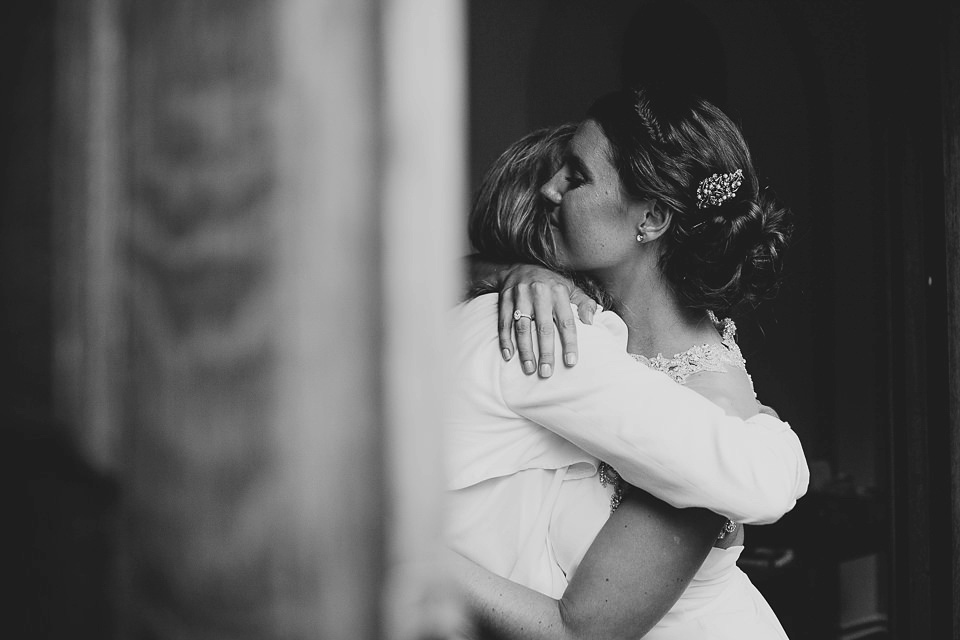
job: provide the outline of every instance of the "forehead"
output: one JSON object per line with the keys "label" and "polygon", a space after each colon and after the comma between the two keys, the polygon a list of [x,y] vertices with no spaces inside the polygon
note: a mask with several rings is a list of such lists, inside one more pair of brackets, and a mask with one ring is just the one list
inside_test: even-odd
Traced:
{"label": "forehead", "polygon": [[609,142],[598,124],[592,120],[587,120],[580,124],[569,145],[569,153],[589,166],[610,165],[610,149]]}

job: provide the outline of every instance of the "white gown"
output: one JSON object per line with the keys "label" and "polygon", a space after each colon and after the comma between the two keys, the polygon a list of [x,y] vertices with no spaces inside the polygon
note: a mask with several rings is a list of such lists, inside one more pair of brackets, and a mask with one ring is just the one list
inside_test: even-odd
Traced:
{"label": "white gown", "polygon": [[683,595],[664,617],[643,638],[647,640],[785,640],[787,636],[771,608],[747,577],[735,564],[743,549],[741,545],[725,549],[713,548]]}
{"label": "white gown", "polygon": [[[493,572],[558,599],[608,515],[611,489],[598,482],[599,458],[613,463],[624,478],[676,507],[702,506],[749,524],[776,521],[806,490],[809,474],[797,438],[786,424],[764,415],[745,421],[724,416],[716,406],[662,374],[638,364],[626,354],[626,329],[618,317],[608,312],[598,314],[593,325],[578,325],[581,361],[571,370],[561,366],[547,382],[519,373],[518,363],[501,361],[496,335],[496,296],[484,296],[458,306],[450,320],[458,338],[452,399],[445,431],[447,486],[446,539],[450,547]],[[713,549],[681,599],[646,637],[661,640],[737,637],[741,640],[772,640],[786,637],[769,607],[735,563],[742,548]]]}
{"label": "white gown", "polygon": [[[679,600],[654,628],[643,637],[649,640],[786,640],[787,636],[770,606],[736,563],[744,547],[738,544],[725,549],[714,547]],[[685,384],[690,376],[703,371],[725,372],[737,368],[746,373],[745,362],[735,340],[735,326],[731,319],[720,321],[711,313],[711,317],[721,335],[722,345],[698,345],[671,358],[657,357],[651,361],[641,356],[633,356],[639,361],[668,375],[679,384]]]}

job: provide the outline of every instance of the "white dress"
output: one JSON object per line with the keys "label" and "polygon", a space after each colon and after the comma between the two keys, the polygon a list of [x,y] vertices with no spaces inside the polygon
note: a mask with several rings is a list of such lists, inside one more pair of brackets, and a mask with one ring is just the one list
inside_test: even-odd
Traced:
{"label": "white dress", "polygon": [[[745,547],[739,545],[726,548],[714,547],[679,600],[644,638],[650,640],[786,640],[787,636],[770,606],[745,574],[737,567],[736,562]],[[690,376],[703,371],[726,372],[735,367],[746,373],[745,361],[735,340],[735,326],[731,319],[720,321],[711,313],[711,317],[721,334],[722,345],[711,344],[697,345],[686,351],[667,359],[661,355],[651,360],[638,356],[633,356],[639,361],[668,375],[680,384],[685,384]]]}
{"label": "white dress", "polygon": [[[701,506],[743,523],[760,524],[777,520],[806,492],[809,474],[798,438],[786,424],[767,415],[744,420],[725,415],[720,408],[661,373],[637,364],[626,352],[627,329],[618,316],[609,312],[598,313],[592,325],[578,324],[579,363],[573,368],[559,366],[550,380],[524,375],[516,361],[502,361],[496,335],[497,295],[486,295],[462,304],[451,311],[450,327],[456,339],[444,437],[447,484],[445,537],[449,546],[487,569],[554,598],[560,597],[608,515],[612,490],[598,482],[599,459],[611,463],[625,480],[678,508]],[[689,615],[704,615],[701,594],[717,592],[722,581],[724,594],[743,592],[745,576],[734,572],[737,550],[712,553],[701,573],[663,624],[689,626]],[[738,638],[764,638],[776,636],[744,636],[739,629]],[[650,637],[679,638],[676,634]]]}
{"label": "white dress", "polygon": [[653,629],[643,636],[644,640],[785,640],[787,637],[771,608],[747,577],[735,564],[744,547],[736,546],[727,549],[713,548],[683,595]]}

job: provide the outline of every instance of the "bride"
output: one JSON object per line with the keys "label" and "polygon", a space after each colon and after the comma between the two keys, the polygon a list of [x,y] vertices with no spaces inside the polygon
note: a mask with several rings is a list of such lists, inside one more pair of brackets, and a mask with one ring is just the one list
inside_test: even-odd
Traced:
{"label": "bride", "polygon": [[[562,131],[520,145],[501,158],[481,192],[471,220],[471,238],[478,249],[499,260],[536,263],[586,273],[603,289],[617,314],[600,312],[592,325],[578,325],[580,360],[574,367],[558,367],[546,381],[502,360],[496,369],[487,354],[498,346],[491,330],[498,313],[490,296],[478,296],[455,311],[454,322],[464,338],[458,352],[455,409],[448,433],[451,484],[448,540],[458,554],[459,575],[480,626],[500,637],[524,637],[785,638],[774,613],[735,563],[742,548],[742,523],[774,521],[805,491],[808,474],[798,442],[785,424],[756,414],[759,407],[734,338],[732,322],[716,320],[742,301],[756,302],[773,288],[788,233],[784,212],[759,187],[747,147],[735,125],[713,105],[701,100],[643,90],[611,94],[596,102],[568,144],[560,168],[547,180],[529,167],[550,164],[544,141],[564,138]],[[528,267],[508,271],[505,280],[521,337],[553,323],[551,319],[535,325],[533,301],[521,292],[535,288],[564,291],[560,277]],[[543,212],[529,194],[533,177],[550,207]]]}

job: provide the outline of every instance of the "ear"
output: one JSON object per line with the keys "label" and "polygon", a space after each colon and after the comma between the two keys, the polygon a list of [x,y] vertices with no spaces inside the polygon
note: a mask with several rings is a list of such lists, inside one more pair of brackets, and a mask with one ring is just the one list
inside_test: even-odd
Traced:
{"label": "ear", "polygon": [[662,236],[669,229],[672,218],[673,211],[662,203],[656,200],[644,200],[640,212],[642,217],[638,225],[638,231],[643,234],[647,242],[654,240]]}

